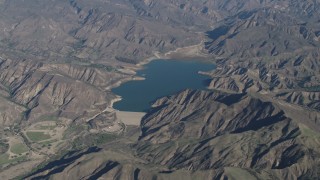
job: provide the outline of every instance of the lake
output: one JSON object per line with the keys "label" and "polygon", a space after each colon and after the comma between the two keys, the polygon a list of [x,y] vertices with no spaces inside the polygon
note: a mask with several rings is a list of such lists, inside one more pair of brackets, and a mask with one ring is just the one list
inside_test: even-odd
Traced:
{"label": "lake", "polygon": [[122,97],[122,100],[114,103],[113,108],[122,111],[145,112],[151,107],[152,102],[161,97],[167,96],[186,89],[198,89],[205,90],[208,84],[209,77],[204,75],[198,74],[199,71],[207,71],[215,69],[215,64],[194,61],[166,60],[155,60],[143,66],[145,67],[138,71],[137,76],[145,77],[145,80],[130,81],[122,84],[118,87],[112,89],[112,92]]}

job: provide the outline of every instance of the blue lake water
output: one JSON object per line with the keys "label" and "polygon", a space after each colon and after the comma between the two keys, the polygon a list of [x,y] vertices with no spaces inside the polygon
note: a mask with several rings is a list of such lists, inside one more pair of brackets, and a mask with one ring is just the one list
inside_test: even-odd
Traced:
{"label": "blue lake water", "polygon": [[138,71],[137,76],[145,77],[145,80],[131,81],[125,83],[116,88],[112,89],[112,92],[122,97],[122,100],[114,103],[113,108],[123,111],[144,112],[148,110],[151,106],[152,102],[161,97],[167,96],[183,90],[188,88],[191,89],[206,89],[208,83],[209,77],[204,75],[198,74],[199,71],[207,71],[215,69],[215,64],[193,61],[165,60],[154,60],[144,66],[144,68]]}

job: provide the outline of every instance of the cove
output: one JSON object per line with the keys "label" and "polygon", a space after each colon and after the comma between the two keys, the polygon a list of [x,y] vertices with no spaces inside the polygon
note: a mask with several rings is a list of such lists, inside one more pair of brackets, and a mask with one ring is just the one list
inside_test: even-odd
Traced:
{"label": "cove", "polygon": [[167,96],[186,89],[199,89],[204,90],[207,86],[209,77],[198,73],[200,71],[207,71],[215,69],[215,64],[193,61],[171,60],[155,60],[143,66],[145,67],[138,71],[137,76],[145,77],[145,80],[130,81],[120,85],[120,86],[113,89],[112,88],[112,92],[122,97],[122,100],[114,103],[113,108],[121,111],[144,112],[148,111],[150,109],[152,102],[161,97]]}

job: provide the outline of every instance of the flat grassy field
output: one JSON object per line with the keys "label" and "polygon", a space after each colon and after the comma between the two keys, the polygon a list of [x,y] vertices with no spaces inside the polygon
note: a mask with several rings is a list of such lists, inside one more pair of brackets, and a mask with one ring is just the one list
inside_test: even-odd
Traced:
{"label": "flat grassy field", "polygon": [[15,144],[10,147],[10,151],[15,154],[20,154],[28,151],[29,149],[25,144],[21,143],[16,143],[18,144]]}
{"label": "flat grassy field", "polygon": [[27,137],[32,141],[37,142],[49,139],[52,137],[48,134],[46,134],[43,132],[27,131],[29,132],[26,132]]}

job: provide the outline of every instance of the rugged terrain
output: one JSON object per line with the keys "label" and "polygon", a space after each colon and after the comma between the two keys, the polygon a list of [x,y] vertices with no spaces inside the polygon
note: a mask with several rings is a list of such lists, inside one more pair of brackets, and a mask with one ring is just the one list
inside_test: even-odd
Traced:
{"label": "rugged terrain", "polygon": [[[221,65],[216,71],[210,74],[213,78],[209,88],[233,92],[256,92],[271,95],[275,98],[285,100],[290,103],[297,104],[319,111],[319,87],[320,81],[319,70],[319,30],[320,26],[318,18],[320,14],[314,9],[319,3],[310,4],[306,2],[304,6],[297,2],[297,4],[289,4],[282,8],[266,8],[239,13],[236,17],[224,21],[214,30],[208,33],[213,40],[205,44],[209,52],[219,57]],[[309,7],[302,11],[307,14],[297,14],[295,9],[297,5]]]}
{"label": "rugged terrain", "polygon": [[[108,144],[97,152],[78,152],[47,165],[31,176],[32,178],[47,177],[51,174],[53,179],[59,179],[68,177],[89,179],[94,177],[128,179],[148,179],[152,178],[167,179],[183,178],[191,179],[211,176],[213,180],[217,178],[266,179],[311,179],[319,176],[320,155],[319,148],[319,126],[314,123],[312,127],[318,127],[312,129],[305,125],[301,119],[289,116],[280,108],[272,103],[262,101],[244,94],[231,95],[206,91],[196,91],[186,90],[174,96],[159,99],[151,110],[143,119],[141,125],[141,134],[138,141],[128,146],[119,148],[119,144],[112,143]],[[319,114],[315,113],[313,115],[319,118]],[[104,156],[104,160],[97,158]],[[127,142],[127,139],[119,142]],[[117,149],[122,149],[118,153]],[[132,152],[130,156],[127,152]]]}
{"label": "rugged terrain", "polygon": [[[209,0],[205,1],[139,0],[95,0],[91,1],[79,0],[0,0],[0,153],[0,179],[9,179],[17,176],[30,178],[50,178],[95,179],[99,178],[130,179],[203,179],[209,176],[213,179],[317,179],[320,175],[319,149],[320,143],[320,50],[320,2],[316,0],[299,1],[295,0]],[[109,90],[122,82],[134,79],[135,71],[144,63],[153,58],[167,58],[171,57],[202,58],[214,62],[218,67],[210,72],[200,72],[209,76],[211,80],[207,91],[186,90],[177,94],[159,99],[144,117],[140,126],[127,126],[119,121],[111,105],[118,97]]]}

